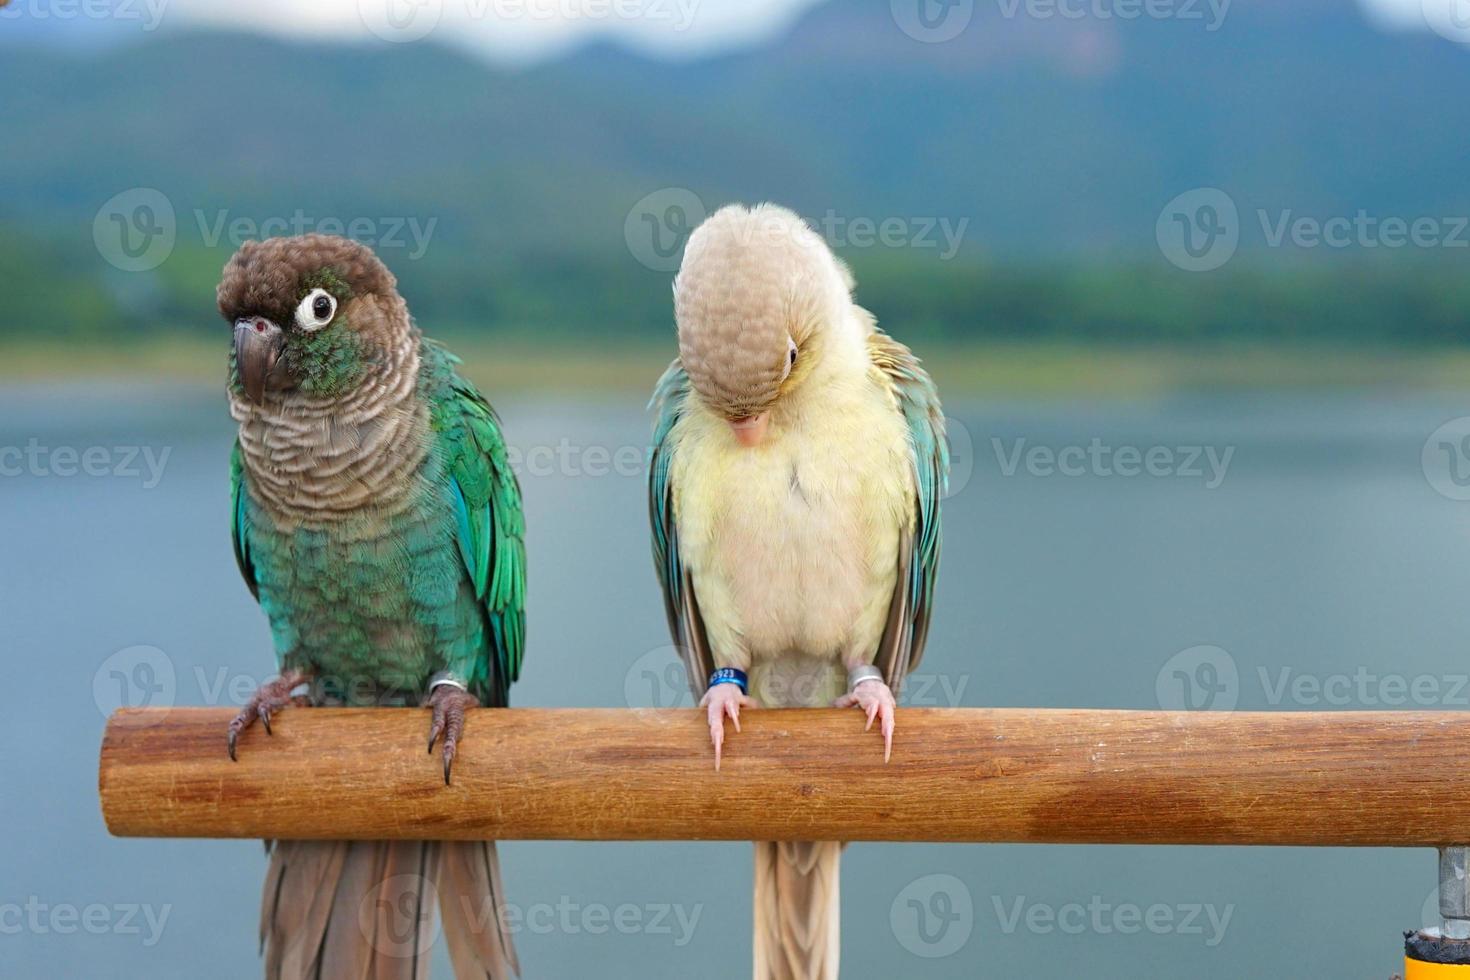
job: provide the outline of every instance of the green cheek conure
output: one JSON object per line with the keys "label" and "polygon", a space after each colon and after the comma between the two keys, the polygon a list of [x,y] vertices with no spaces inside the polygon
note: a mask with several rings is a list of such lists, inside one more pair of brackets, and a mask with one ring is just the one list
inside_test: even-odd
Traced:
{"label": "green cheek conure", "polygon": [[[258,718],[268,733],[272,714],[292,704],[427,706],[430,753],[442,738],[442,774],[448,783],[469,706],[503,706],[520,671],[524,641],[524,513],[497,417],[481,394],[458,374],[456,357],[419,333],[388,269],[364,246],[342,238],[311,235],[247,243],[227,264],[218,292],[218,307],[235,332],[229,386],[231,413],[240,426],[231,465],[233,542],[241,573],[269,620],[281,677],[261,687],[228,728],[228,749],[234,759],[239,737]],[[419,977],[427,974],[434,894],[440,895],[444,932],[457,976],[506,977],[519,969],[498,905],[504,901],[494,843],[280,841],[272,849],[261,926],[267,977],[348,976]]]}

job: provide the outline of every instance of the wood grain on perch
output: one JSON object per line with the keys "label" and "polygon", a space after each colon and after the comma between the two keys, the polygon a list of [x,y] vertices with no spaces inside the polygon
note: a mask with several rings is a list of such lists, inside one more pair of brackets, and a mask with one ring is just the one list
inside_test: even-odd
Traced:
{"label": "wood grain on perch", "polygon": [[100,793],[106,825],[115,835],[171,837],[665,840],[767,839],[1162,844],[1431,846],[1470,840],[1470,712],[1210,713],[1002,709],[900,709],[892,762],[883,765],[881,737],[862,731],[862,713],[832,709],[747,711],[739,734],[730,731],[723,770],[715,773],[703,713],[692,710],[515,709],[473,711],[449,788],[437,758],[425,753],[428,713],[409,709],[289,709],[274,719],[274,737],[255,726],[242,738],[238,764],[226,756],[225,731],[234,709],[122,709],[107,724],[101,752]]}

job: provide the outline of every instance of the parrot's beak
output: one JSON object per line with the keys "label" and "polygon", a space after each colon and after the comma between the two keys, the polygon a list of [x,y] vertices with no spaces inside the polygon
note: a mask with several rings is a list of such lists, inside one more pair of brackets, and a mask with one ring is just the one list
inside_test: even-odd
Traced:
{"label": "parrot's beak", "polygon": [[285,337],[282,329],[269,320],[261,317],[246,317],[236,321],[234,339],[236,368],[246,395],[257,404],[262,403],[267,380],[275,367],[284,345]]}
{"label": "parrot's beak", "polygon": [[729,424],[737,440],[743,447],[750,448],[755,446],[762,442],[768,429],[769,419],[769,413],[764,412],[757,415],[738,419],[729,419]]}

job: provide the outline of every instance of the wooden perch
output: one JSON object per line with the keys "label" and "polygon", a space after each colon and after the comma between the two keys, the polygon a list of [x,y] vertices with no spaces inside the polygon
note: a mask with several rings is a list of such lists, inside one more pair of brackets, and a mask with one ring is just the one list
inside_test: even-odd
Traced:
{"label": "wooden perch", "polygon": [[109,720],[101,749],[100,792],[106,825],[115,835],[170,837],[667,840],[838,840],[1157,844],[1433,846],[1470,840],[1470,712],[1192,713],[1073,710],[900,709],[892,762],[883,765],[881,737],[865,732],[858,710],[750,710],[742,714],[743,732],[728,731],[723,769],[716,774],[703,713],[691,710],[477,710],[469,718],[451,786],[445,787],[439,759],[425,752],[429,713],[410,709],[290,709],[276,716],[270,738],[257,723],[241,740],[238,764],[227,757],[225,733],[232,709],[123,709]]}

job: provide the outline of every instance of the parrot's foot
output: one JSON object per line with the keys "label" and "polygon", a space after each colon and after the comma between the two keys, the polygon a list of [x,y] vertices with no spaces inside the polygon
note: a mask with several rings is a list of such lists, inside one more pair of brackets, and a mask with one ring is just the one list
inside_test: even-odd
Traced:
{"label": "parrot's foot", "polygon": [[452,764],[464,729],[466,709],[480,706],[478,699],[467,691],[449,684],[440,684],[431,691],[428,704],[432,711],[432,720],[427,752],[432,754],[436,740],[443,734],[442,754],[445,785],[450,785]]}
{"label": "parrot's foot", "polygon": [[261,721],[268,735],[271,734],[271,718],[274,713],[288,706],[309,704],[309,699],[292,697],[292,691],[303,683],[310,682],[311,676],[301,671],[286,671],[280,677],[261,686],[247,702],[239,713],[229,724],[227,738],[228,752],[232,761],[237,761],[237,741],[240,734],[252,725],[257,718]]}
{"label": "parrot's foot", "polygon": [[711,738],[715,755],[715,770],[720,770],[724,737],[724,720],[727,715],[733,723],[736,731],[740,731],[739,711],[741,707],[759,708],[759,704],[743,692],[737,684],[723,683],[710,688],[700,701],[700,706],[706,708]]}
{"label": "parrot's foot", "polygon": [[896,699],[887,684],[876,678],[860,682],[853,691],[837,699],[833,706],[841,708],[855,706],[862,708],[868,717],[865,731],[870,731],[876,718],[879,722],[880,731],[884,738],[885,746],[884,763],[890,760],[895,721]]}

